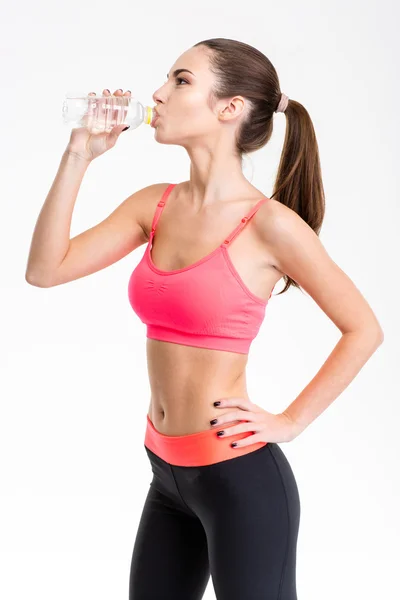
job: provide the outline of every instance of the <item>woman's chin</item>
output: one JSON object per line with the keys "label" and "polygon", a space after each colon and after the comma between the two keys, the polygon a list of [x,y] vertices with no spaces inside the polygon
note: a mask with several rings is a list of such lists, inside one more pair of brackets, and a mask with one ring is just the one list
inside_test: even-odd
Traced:
{"label": "woman's chin", "polygon": [[157,126],[153,129],[155,129],[154,134],[154,139],[160,143],[167,144],[175,145],[179,145],[179,141],[175,139],[168,138],[168,136],[166,136],[162,130],[160,132],[158,126]]}

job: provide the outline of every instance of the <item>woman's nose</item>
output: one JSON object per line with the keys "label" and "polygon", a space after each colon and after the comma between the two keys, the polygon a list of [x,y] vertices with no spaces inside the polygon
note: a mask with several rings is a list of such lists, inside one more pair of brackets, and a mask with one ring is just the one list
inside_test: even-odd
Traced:
{"label": "woman's nose", "polygon": [[159,89],[153,93],[152,98],[154,102],[155,103],[157,104],[162,103],[161,93],[160,95],[159,90]]}

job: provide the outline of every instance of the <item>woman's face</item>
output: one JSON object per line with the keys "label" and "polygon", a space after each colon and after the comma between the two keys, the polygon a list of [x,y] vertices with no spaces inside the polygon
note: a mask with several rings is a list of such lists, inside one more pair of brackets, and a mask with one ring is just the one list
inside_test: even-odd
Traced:
{"label": "woman's face", "polygon": [[[215,77],[209,69],[209,60],[204,48],[200,47],[191,48],[180,56],[172,67],[164,84],[152,95],[157,111],[160,116],[155,123],[155,139],[161,143],[180,145],[186,147],[190,147],[210,138],[221,135],[221,122],[218,116],[226,102],[220,100],[210,105],[210,93],[215,81]],[[178,73],[174,71],[184,69],[184,71]]]}

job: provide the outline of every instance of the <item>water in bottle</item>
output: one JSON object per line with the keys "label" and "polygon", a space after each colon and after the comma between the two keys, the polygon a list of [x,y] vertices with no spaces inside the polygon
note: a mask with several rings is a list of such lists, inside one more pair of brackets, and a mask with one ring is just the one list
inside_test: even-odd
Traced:
{"label": "water in bottle", "polygon": [[131,130],[139,127],[142,123],[151,124],[155,115],[152,107],[143,105],[137,100],[131,97],[123,96],[89,96],[84,94],[71,92],[66,95],[63,105],[62,111],[64,124],[74,127],[85,127],[92,133],[97,133],[108,132],[117,125],[124,124],[129,125]]}

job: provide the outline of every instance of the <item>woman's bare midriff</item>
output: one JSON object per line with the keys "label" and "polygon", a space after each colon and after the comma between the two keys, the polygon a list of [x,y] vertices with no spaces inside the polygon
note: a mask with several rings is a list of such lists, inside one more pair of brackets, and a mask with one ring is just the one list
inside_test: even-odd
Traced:
{"label": "woman's bare midriff", "polygon": [[[213,404],[218,398],[231,397],[243,397],[249,399],[246,387],[246,366],[249,355],[189,346],[147,338],[146,350],[151,396],[148,415],[157,430],[163,434],[177,436],[195,433],[216,427],[210,426],[210,420],[235,409],[231,407],[218,409]],[[235,419],[230,424],[239,423]]]}

